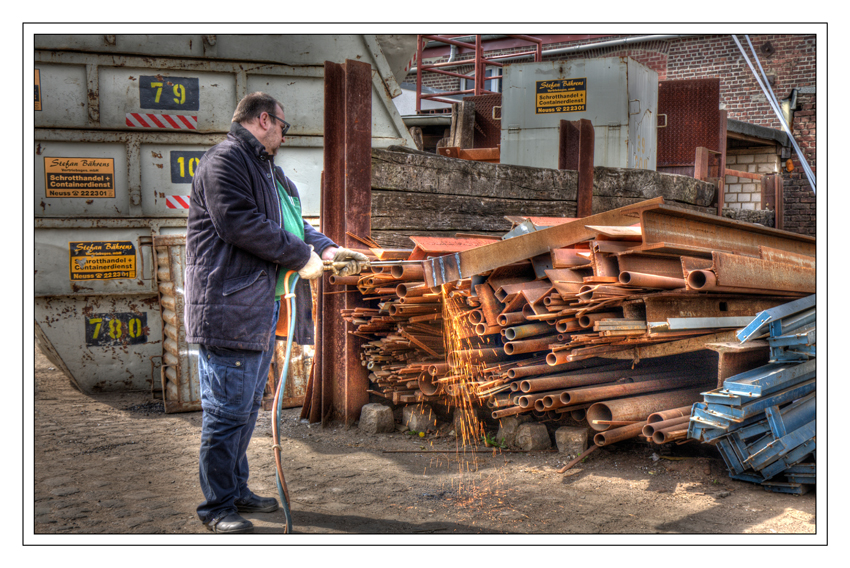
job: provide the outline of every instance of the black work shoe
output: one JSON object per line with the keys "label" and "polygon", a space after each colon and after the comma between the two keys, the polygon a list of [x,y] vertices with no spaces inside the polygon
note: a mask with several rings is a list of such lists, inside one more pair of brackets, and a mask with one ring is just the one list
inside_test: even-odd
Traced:
{"label": "black work shoe", "polygon": [[235,503],[238,512],[255,513],[266,513],[278,510],[279,505],[276,499],[272,498],[266,498],[260,497],[252,493],[248,498],[242,499],[237,499]]}
{"label": "black work shoe", "polygon": [[225,533],[232,534],[253,532],[255,526],[250,521],[243,518],[237,513],[228,513],[228,514],[206,525],[208,529],[216,533]]}

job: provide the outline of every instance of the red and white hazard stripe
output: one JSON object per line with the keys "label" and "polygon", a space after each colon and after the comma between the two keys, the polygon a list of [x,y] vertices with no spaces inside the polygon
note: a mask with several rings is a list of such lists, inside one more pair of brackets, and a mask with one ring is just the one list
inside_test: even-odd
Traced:
{"label": "red and white hazard stripe", "polygon": [[182,130],[197,130],[197,116],[187,115],[154,114],[136,113],[126,113],[126,125],[132,127]]}
{"label": "red and white hazard stripe", "polygon": [[166,196],[166,204],[167,208],[176,209],[189,209],[190,200],[190,196]]}

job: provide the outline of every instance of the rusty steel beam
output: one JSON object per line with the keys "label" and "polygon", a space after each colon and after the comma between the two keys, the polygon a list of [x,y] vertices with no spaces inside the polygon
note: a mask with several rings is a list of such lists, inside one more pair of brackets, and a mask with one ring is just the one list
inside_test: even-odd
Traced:
{"label": "rusty steel beam", "polygon": [[644,206],[640,214],[643,234],[643,250],[664,251],[680,254],[701,253],[720,251],[755,257],[759,257],[759,245],[810,256],[816,256],[815,238],[750,223],[703,214],[666,205]]}
{"label": "rusty steel beam", "polygon": [[[371,167],[372,77],[370,64],[354,60],[346,60],[345,65],[345,229],[344,240],[340,240],[347,248],[357,248],[358,242],[350,234],[369,239],[371,234]],[[345,369],[342,405],[337,405],[337,411],[348,427],[359,418],[362,407],[368,403],[368,371],[360,362],[360,353],[365,339],[345,332]],[[370,307],[359,294],[345,294],[345,309]],[[346,331],[354,331],[354,325],[348,322]]]}
{"label": "rusty steel beam", "polygon": [[796,254],[763,246],[759,246],[760,254],[761,258],[771,263],[791,264],[813,269],[816,269],[816,258],[811,256]]}
{"label": "rusty steel beam", "polygon": [[509,264],[522,261],[548,252],[553,249],[571,245],[594,237],[596,233],[585,225],[600,225],[625,226],[634,224],[635,220],[632,214],[648,206],[663,204],[663,198],[656,198],[647,201],[598,214],[582,219],[456,253],[431,259],[424,262],[426,283],[433,287],[481,273]]}
{"label": "rusty steel beam", "polygon": [[704,294],[671,292],[655,294],[644,297],[646,321],[654,323],[663,322],[672,317],[714,317],[755,316],[762,311],[788,302],[788,297],[760,297],[732,296],[725,294]]}
{"label": "rusty steel beam", "polygon": [[630,251],[615,254],[620,272],[634,272],[672,278],[683,278],[683,267],[681,261],[681,257],[669,257],[641,254]]}
{"label": "rusty steel beam", "polygon": [[759,340],[742,344],[737,341],[710,343],[705,344],[705,348],[718,353],[717,376],[717,388],[722,388],[725,380],[730,377],[767,364],[770,357],[770,350],[768,342]]}
{"label": "rusty steel beam", "polygon": [[[712,271],[716,276],[716,285],[720,287],[727,287],[758,290],[772,290],[808,294],[816,293],[816,269],[797,265],[775,263],[767,260],[720,252],[714,252]],[[687,277],[690,286],[690,276],[701,271],[694,271]]]}
{"label": "rusty steel beam", "polygon": [[[337,243],[344,243],[346,237],[345,188],[345,71],[342,65],[326,61],[324,69],[324,181],[321,208],[321,232]],[[340,356],[345,352],[346,332],[346,322],[336,315],[345,307],[345,295],[321,295],[319,297],[319,311],[321,319],[321,361],[319,369],[321,373],[314,387],[314,401],[318,397],[320,401],[319,407],[311,410],[311,422],[316,417],[325,425],[331,420],[334,409],[344,396],[344,386],[337,381],[344,381],[346,367],[345,358]],[[327,276],[323,276],[323,290],[328,287]]]}

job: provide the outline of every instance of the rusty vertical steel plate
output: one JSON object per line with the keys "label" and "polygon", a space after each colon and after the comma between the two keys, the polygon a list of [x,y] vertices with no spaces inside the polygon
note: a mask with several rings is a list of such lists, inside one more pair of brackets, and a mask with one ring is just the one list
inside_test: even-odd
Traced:
{"label": "rusty vertical steel plate", "polygon": [[493,111],[494,107],[500,107],[502,102],[502,94],[489,94],[464,97],[464,101],[470,101],[475,103],[475,124],[473,142],[473,148],[494,148],[499,146],[501,137],[500,124],[499,120],[493,118]]}
{"label": "rusty vertical steel plate", "polygon": [[706,79],[660,81],[658,91],[658,114],[667,116],[667,126],[658,129],[657,150],[657,166],[693,166],[697,146],[720,152],[720,78]]}

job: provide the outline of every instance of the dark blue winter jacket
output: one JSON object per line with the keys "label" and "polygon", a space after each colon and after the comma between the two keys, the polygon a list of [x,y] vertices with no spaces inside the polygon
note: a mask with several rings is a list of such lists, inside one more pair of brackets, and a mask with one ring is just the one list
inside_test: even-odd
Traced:
{"label": "dark blue winter jacket", "polygon": [[[300,270],[310,258],[310,244],[318,254],[334,243],[305,222],[305,240],[283,229],[279,195],[274,183],[276,177],[292,197],[298,197],[297,189],[274,164],[273,158],[249,131],[234,122],[226,140],[209,149],[201,159],[193,179],[186,240],[185,309],[186,342],[233,349],[264,350],[269,344],[273,330],[273,308],[278,270]],[[311,322],[309,285],[298,286],[299,320]],[[297,332],[294,340],[301,342]]]}

